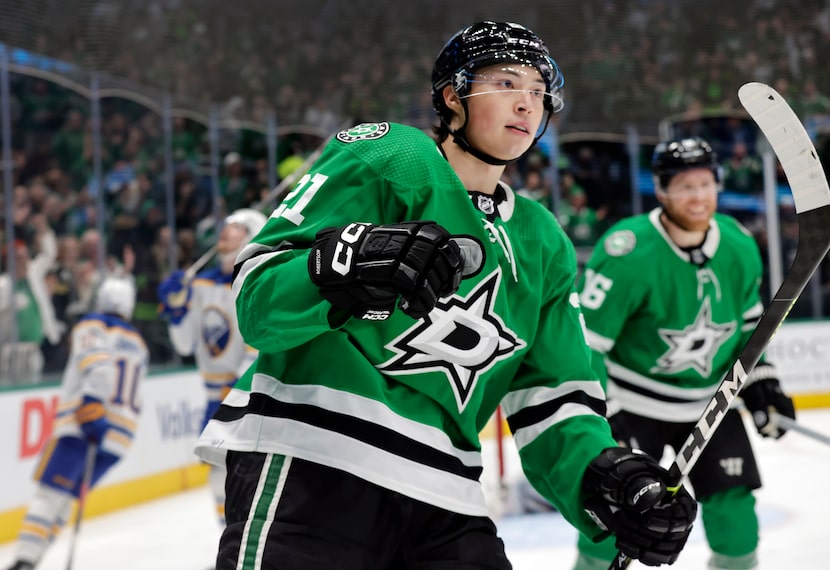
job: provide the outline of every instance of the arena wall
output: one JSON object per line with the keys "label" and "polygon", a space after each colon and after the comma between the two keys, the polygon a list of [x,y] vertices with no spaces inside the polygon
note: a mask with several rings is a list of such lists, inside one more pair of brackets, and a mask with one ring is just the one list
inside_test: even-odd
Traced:
{"label": "arena wall", "polygon": [[[143,414],[133,447],[127,457],[112,470],[90,494],[85,512],[86,516],[100,515],[204,484],[207,476],[207,469],[197,461],[193,451],[204,409],[204,391],[200,377],[194,370],[150,376],[145,384]],[[0,391],[0,432],[6,435],[0,439],[0,462],[4,484],[0,488],[0,542],[14,540],[24,515],[27,503],[35,488],[31,476],[36,466],[40,451],[50,436],[52,418],[58,399],[58,386],[22,387]],[[768,359],[777,365],[785,390],[793,395],[798,408],[830,407],[830,321],[788,322],[779,330],[767,353]],[[492,438],[496,430],[492,422],[482,434],[484,438]]]}

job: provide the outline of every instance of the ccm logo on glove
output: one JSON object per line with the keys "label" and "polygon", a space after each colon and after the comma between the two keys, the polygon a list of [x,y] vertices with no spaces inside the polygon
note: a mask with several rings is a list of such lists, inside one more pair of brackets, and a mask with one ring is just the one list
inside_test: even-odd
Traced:
{"label": "ccm logo on glove", "polygon": [[368,225],[354,223],[347,226],[340,234],[340,239],[335,247],[334,258],[332,262],[332,269],[341,275],[346,276],[351,269],[354,249],[351,245],[358,242],[366,230]]}
{"label": "ccm logo on glove", "polygon": [[330,302],[335,310],[366,320],[386,320],[398,306],[408,315],[414,318],[423,318],[434,308],[439,298],[447,297],[456,292],[462,279],[478,272],[484,263],[483,246],[472,238],[451,235],[443,226],[431,221],[411,221],[397,224],[377,225],[365,223],[352,223],[340,228],[327,228],[317,233],[309,259],[309,274],[322,296]]}

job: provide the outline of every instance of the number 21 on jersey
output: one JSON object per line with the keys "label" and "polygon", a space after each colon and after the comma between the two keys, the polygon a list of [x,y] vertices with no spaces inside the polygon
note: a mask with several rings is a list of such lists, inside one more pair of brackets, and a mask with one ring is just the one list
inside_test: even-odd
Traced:
{"label": "number 21 on jersey", "polygon": [[[298,182],[292,191],[284,198],[283,202],[275,211],[272,217],[277,218],[281,217],[293,223],[298,226],[304,221],[304,215],[301,213],[328,178],[328,176],[320,173],[317,173],[312,176],[308,174],[304,175]],[[294,199],[300,192],[302,194],[297,202],[288,208],[287,203]]]}

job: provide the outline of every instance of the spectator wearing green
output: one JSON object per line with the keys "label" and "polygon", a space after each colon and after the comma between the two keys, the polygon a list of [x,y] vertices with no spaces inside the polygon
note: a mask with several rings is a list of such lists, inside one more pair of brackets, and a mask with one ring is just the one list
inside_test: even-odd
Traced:
{"label": "spectator wearing green", "polygon": [[557,216],[561,225],[576,247],[589,246],[594,245],[601,231],[600,225],[601,221],[596,210],[588,206],[586,192],[579,185],[573,185],[568,193],[567,199],[561,206]]}
{"label": "spectator wearing green", "polygon": [[[0,274],[0,350],[4,355],[16,352],[26,354],[24,370],[17,367],[12,371],[18,381],[36,379],[43,367],[43,357],[40,351],[41,343],[45,340],[52,344],[58,344],[66,325],[57,321],[46,284],[46,277],[55,260],[57,251],[55,236],[46,223],[43,214],[32,216],[32,223],[36,231],[35,238],[40,250],[31,258],[28,244],[23,240],[16,240],[4,249],[4,267],[8,266],[9,255],[14,255],[15,273],[14,278],[8,273]],[[13,329],[11,320],[15,318],[16,339],[9,334]],[[5,357],[0,364],[5,369],[8,363]]]}
{"label": "spectator wearing green", "polygon": [[55,134],[52,140],[51,149],[54,157],[63,171],[69,174],[72,185],[79,188],[88,180],[90,173],[90,167],[84,154],[85,138],[85,119],[81,110],[73,109],[66,114],[66,118],[60,129]]}
{"label": "spectator wearing green", "polygon": [[760,160],[749,152],[746,144],[740,141],[733,144],[731,157],[723,165],[724,187],[726,191],[749,195],[762,193],[763,168]]}

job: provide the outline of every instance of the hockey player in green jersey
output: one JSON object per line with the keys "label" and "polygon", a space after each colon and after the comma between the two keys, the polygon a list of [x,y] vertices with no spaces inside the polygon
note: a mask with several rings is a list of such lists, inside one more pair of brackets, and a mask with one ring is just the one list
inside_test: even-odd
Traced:
{"label": "hockey player in green jersey", "polygon": [[[734,219],[716,212],[721,169],[709,144],[700,138],[685,138],[656,145],[652,166],[660,207],[649,213],[620,221],[601,238],[586,267],[580,298],[599,376],[607,375],[609,417],[616,439],[659,458],[665,445],[679,449],[763,314],[759,290],[762,267],[758,247],[750,234]],[[748,569],[757,568],[758,523],[752,491],[762,484],[748,436],[737,410],[729,411],[689,476],[700,506],[706,537],[712,551],[709,569]],[[781,390],[773,365],[762,361],[751,373],[741,395],[761,435],[777,438],[784,433],[769,411],[795,418],[793,403]],[[581,535],[577,570],[606,569],[617,550],[611,540],[596,545]]]}
{"label": "hockey player in green jersey", "polygon": [[417,129],[394,123],[363,124],[339,132],[238,258],[234,287],[241,334],[259,353],[258,360],[238,382],[202,433],[196,451],[204,460],[227,463],[226,528],[220,540],[217,569],[366,569],[511,568],[484,500],[480,480],[482,464],[478,435],[499,404],[503,406],[529,479],[577,527],[594,538],[613,532],[626,552],[652,566],[673,561],[686,542],[697,508],[685,490],[675,497],[665,491],[667,472],[648,456],[617,446],[606,420],[604,394],[591,365],[575,287],[575,251],[550,212],[499,182],[506,164],[523,156],[539,138],[552,113],[562,107],[560,72],[543,42],[527,28],[511,23],[480,22],[457,33],[438,54],[432,77],[433,101],[440,120],[435,139]]}

